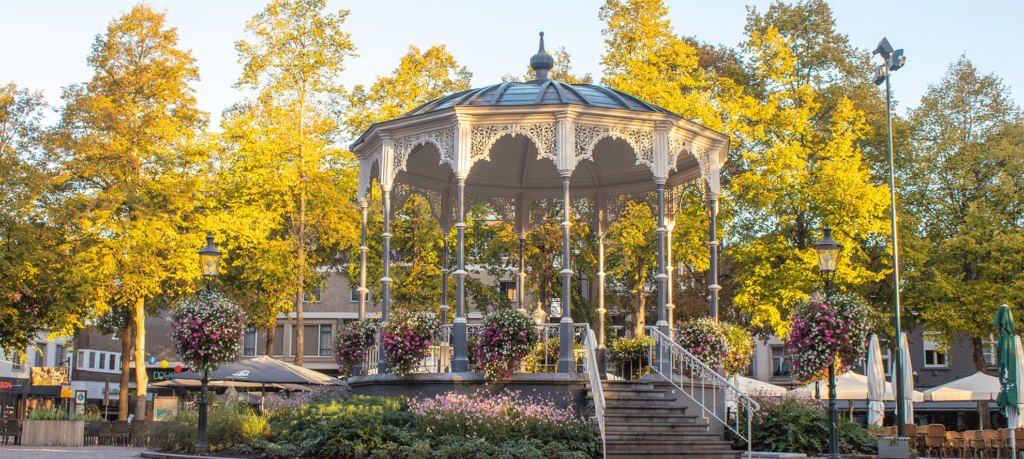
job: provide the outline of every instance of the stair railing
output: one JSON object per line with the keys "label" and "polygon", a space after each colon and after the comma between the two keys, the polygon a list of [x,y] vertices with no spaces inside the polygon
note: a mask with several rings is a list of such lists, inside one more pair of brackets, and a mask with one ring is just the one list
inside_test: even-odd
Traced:
{"label": "stair railing", "polygon": [[597,342],[594,331],[588,328],[584,346],[586,354],[585,363],[585,370],[588,375],[591,388],[596,420],[597,418],[602,444],[602,457],[606,457],[605,420],[604,421],[605,401],[596,357],[597,349]]}
{"label": "stair railing", "polygon": [[[745,394],[725,378],[709,367],[659,330],[653,327],[649,329],[651,341],[649,358],[651,371],[663,377],[702,408],[702,416],[711,415],[748,444],[748,458],[752,450],[752,413],[759,410],[759,404]],[[723,420],[718,411],[717,390],[722,390],[726,400],[734,400],[738,408],[742,407],[746,414],[746,436],[740,432],[740,409],[736,413],[734,426],[729,424],[729,419]],[[711,387],[711,401],[707,404],[706,395],[709,383]],[[700,390],[700,401],[695,394],[696,390]]]}

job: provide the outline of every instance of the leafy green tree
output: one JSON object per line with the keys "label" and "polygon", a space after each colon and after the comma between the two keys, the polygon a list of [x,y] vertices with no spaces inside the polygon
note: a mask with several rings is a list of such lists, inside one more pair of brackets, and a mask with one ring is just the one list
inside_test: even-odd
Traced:
{"label": "leafy green tree", "polygon": [[[308,291],[307,275],[318,266],[336,261],[336,254],[328,252],[310,257],[313,251],[341,247],[354,241],[356,229],[349,220],[352,215],[339,209],[345,201],[338,199],[337,188],[353,180],[353,158],[334,145],[336,134],[340,128],[329,112],[330,97],[342,90],[336,81],[342,71],[345,58],[354,56],[355,48],[342,26],[350,11],[342,9],[335,14],[324,14],[327,0],[274,0],[246,24],[246,31],[254,40],[234,43],[244,72],[236,85],[260,90],[261,95],[291,112],[285,119],[279,119],[276,128],[285,128],[287,147],[279,151],[284,161],[287,190],[292,197],[282,217],[287,229],[287,239],[295,257],[295,309],[298,328],[296,332],[297,346],[302,349],[304,341],[303,308],[305,295]],[[296,352],[295,364],[302,365],[302,352]],[[346,177],[339,181],[333,181],[331,175]]]}
{"label": "leafy green tree", "polygon": [[[191,84],[200,78],[192,53],[178,49],[176,29],[165,27],[166,15],[142,3],[110,23],[106,33],[96,37],[88,62],[95,72],[91,81],[66,87],[59,133],[57,166],[67,190],[58,218],[76,232],[75,237],[85,242],[75,252],[70,268],[92,277],[93,297],[98,307],[118,306],[130,315],[134,332],[134,352],[138,417],[144,415],[147,386],[144,318],[169,304],[166,300],[193,289],[193,281],[200,276],[195,251],[202,238],[193,232],[201,218],[194,207],[204,184],[205,155],[198,145],[207,124],[207,115],[198,110]],[[128,394],[127,379],[129,353],[123,354],[122,394]],[[126,404],[122,402],[121,419],[127,417]]]}
{"label": "leafy green tree", "polygon": [[614,277],[613,281],[623,284],[634,300],[632,309],[626,311],[634,314],[634,336],[643,336],[648,314],[646,303],[655,283],[654,278],[657,265],[657,237],[655,231],[657,223],[651,210],[646,204],[631,202],[626,206],[617,222],[610,227],[607,238],[612,242],[606,251],[606,270]]}
{"label": "leafy green tree", "polygon": [[373,124],[393,119],[426,102],[457,92],[470,89],[471,72],[464,66],[460,67],[444,45],[435,45],[421,53],[418,47],[410,46],[407,54],[403,56],[398,66],[390,76],[378,77],[376,82],[368,89],[363,85],[356,85],[352,92],[345,96],[344,115],[347,135],[355,139]]}
{"label": "leafy green tree", "polygon": [[9,355],[19,352],[23,355],[39,333],[46,332],[66,337],[92,319],[93,304],[88,295],[88,279],[82,279],[75,270],[62,269],[68,265],[69,249],[73,243],[67,231],[50,215],[60,198],[59,190],[54,186],[56,177],[45,151],[48,141],[42,118],[48,107],[41,92],[33,92],[11,83],[0,87],[0,347]]}
{"label": "leafy green tree", "polygon": [[1024,298],[1024,222],[1021,218],[1024,198],[1024,128],[1020,110],[1010,98],[1009,90],[995,74],[983,75],[965,56],[961,56],[949,69],[941,82],[930,86],[918,107],[911,112],[914,144],[913,171],[903,183],[910,216],[916,227],[913,234],[927,243],[927,258],[914,269],[914,282],[904,295],[909,309],[917,311],[946,347],[968,336],[973,344],[973,360],[978,371],[986,371],[983,340],[992,332],[991,322],[1000,304],[1019,306]]}

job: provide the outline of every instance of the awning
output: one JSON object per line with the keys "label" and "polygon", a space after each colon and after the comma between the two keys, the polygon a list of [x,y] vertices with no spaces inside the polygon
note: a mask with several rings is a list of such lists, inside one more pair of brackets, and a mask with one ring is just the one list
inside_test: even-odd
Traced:
{"label": "awning", "polygon": [[[210,373],[210,380],[225,381],[237,381],[259,383],[267,383],[321,385],[340,385],[344,382],[318,372],[264,356],[255,358],[240,360],[223,366],[217,370]],[[202,375],[196,372],[183,372],[175,375],[176,379],[187,379],[200,380]]]}

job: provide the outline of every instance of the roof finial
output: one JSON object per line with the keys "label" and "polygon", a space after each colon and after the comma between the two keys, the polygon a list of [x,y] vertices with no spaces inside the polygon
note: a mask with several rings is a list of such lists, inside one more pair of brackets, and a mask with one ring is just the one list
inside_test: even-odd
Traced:
{"label": "roof finial", "polygon": [[530,60],[530,67],[534,70],[536,75],[534,80],[530,81],[539,82],[543,82],[548,80],[548,70],[552,69],[554,64],[553,57],[545,52],[544,41],[544,32],[540,32],[540,43],[538,53],[533,56]]}

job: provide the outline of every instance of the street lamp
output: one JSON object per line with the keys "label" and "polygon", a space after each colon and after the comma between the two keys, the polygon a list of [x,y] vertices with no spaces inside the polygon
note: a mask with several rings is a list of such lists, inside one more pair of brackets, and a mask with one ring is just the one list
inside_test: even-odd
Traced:
{"label": "street lamp", "polygon": [[885,62],[876,67],[873,80],[876,85],[881,85],[884,81],[886,89],[886,106],[890,175],[891,218],[892,238],[892,254],[895,322],[897,347],[895,356],[896,378],[896,403],[898,436],[905,436],[906,413],[904,387],[901,339],[900,281],[899,272],[896,212],[896,198],[894,182],[894,161],[891,120],[891,101],[890,78],[891,73],[900,69],[905,64],[906,58],[902,49],[894,50],[885,37],[879,43],[873,53],[880,55]]}
{"label": "street lamp", "polygon": [[[211,280],[218,276],[221,254],[214,243],[214,237],[211,233],[206,236],[207,244],[203,249],[198,252],[200,259],[203,277],[207,279],[207,293],[211,293],[210,284]],[[207,438],[207,409],[208,405],[207,392],[207,385],[209,378],[209,368],[204,368],[201,383],[201,391],[199,400],[197,403],[199,408],[198,429],[197,441],[195,449],[197,453],[204,453],[208,452]]]}
{"label": "street lamp", "polygon": [[[824,282],[825,298],[827,302],[830,298],[832,293],[831,283],[834,279],[838,258],[843,249],[842,245],[837,242],[831,237],[832,229],[827,226],[823,229],[824,235],[822,240],[815,245],[819,270]],[[833,355],[829,368],[829,392],[828,415],[829,437],[829,459],[836,459],[840,458],[838,450],[838,437],[837,428],[838,416],[836,404],[835,359]]]}

